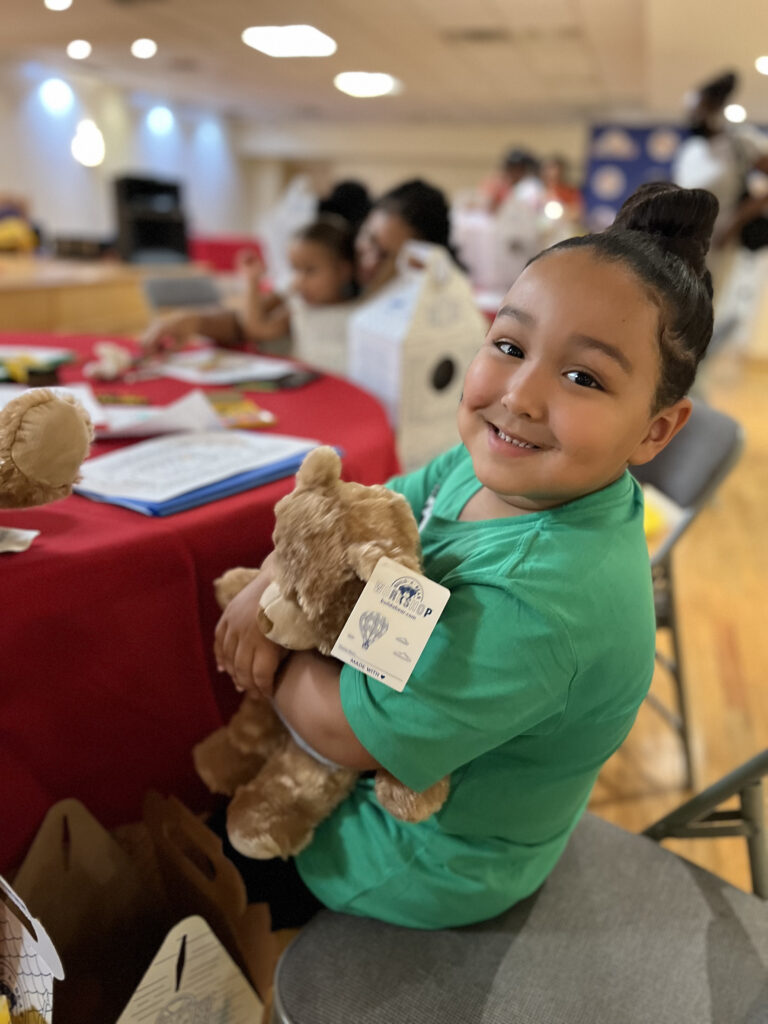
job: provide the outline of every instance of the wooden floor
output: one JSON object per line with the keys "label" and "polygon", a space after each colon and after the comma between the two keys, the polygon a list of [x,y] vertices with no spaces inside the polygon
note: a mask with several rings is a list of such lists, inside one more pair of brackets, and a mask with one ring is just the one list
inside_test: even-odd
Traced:
{"label": "wooden floor", "polygon": [[[726,351],[713,360],[704,378],[707,400],[713,405],[741,421],[747,437],[744,454],[710,506],[704,510],[681,539],[675,551],[676,591],[691,713],[697,786],[705,787],[768,746],[768,361],[745,360]],[[589,807],[593,812],[632,831],[639,831],[692,795],[684,786],[684,765],[678,737],[647,702],[626,742],[602,770]],[[744,889],[751,888],[745,842],[741,837],[712,840],[667,840],[664,845]],[[669,686],[658,670],[651,690],[665,699]]]}

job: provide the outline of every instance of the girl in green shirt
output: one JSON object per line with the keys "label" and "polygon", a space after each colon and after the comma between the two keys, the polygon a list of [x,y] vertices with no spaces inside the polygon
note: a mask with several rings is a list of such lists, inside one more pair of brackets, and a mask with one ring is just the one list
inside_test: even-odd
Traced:
{"label": "girl in green shirt", "polygon": [[[498,914],[539,887],[553,867],[586,804],[598,771],[627,735],[652,679],[655,631],[649,563],[642,527],[642,496],[628,468],[651,460],[685,424],[692,406],[686,396],[712,333],[711,281],[704,262],[718,203],[708,192],[655,183],[641,188],[626,202],[610,230],[558,243],[532,260],[510,289],[466,377],[457,419],[462,443],[415,474],[393,480],[421,520],[425,573],[452,591],[447,605],[403,693],[314,652],[289,654],[260,635],[253,612],[271,576],[269,557],[260,576],[228,606],[216,630],[216,659],[240,687],[270,696],[293,729],[324,758],[363,771],[383,766],[404,783],[420,791],[450,773],[451,793],[442,809],[422,824],[404,824],[380,809],[367,777],[319,828],[311,844],[270,881],[259,863],[233,853],[255,899],[269,899],[275,889],[304,915],[320,905],[420,928],[457,926]],[[288,913],[279,923],[300,923]]]}

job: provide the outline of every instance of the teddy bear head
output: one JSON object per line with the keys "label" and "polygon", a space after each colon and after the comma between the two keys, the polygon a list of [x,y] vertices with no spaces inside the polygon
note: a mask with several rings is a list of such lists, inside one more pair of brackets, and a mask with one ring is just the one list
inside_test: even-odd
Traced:
{"label": "teddy bear head", "polygon": [[317,634],[319,650],[329,653],[377,561],[385,554],[417,572],[420,568],[420,544],[417,526],[412,511],[404,497],[382,485],[366,485],[341,480],[341,461],[334,449],[324,446],[310,452],[297,473],[295,489],[278,502],[275,509],[276,522],[273,539],[277,560],[276,579],[284,599],[296,603]]}
{"label": "teddy bear head", "polygon": [[93,434],[91,422],[82,406],[69,394],[57,393],[45,388],[34,388],[22,393],[0,410],[0,508],[12,509],[40,505],[68,496],[79,477],[79,468],[88,453]]}

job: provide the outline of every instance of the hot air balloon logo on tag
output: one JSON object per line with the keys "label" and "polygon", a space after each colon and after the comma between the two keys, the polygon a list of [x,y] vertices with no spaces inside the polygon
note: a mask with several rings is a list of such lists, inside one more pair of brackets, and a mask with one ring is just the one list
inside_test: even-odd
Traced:
{"label": "hot air balloon logo on tag", "polygon": [[366,650],[378,639],[386,633],[388,629],[388,621],[386,617],[379,612],[367,611],[360,615],[359,624],[363,642],[363,649]]}

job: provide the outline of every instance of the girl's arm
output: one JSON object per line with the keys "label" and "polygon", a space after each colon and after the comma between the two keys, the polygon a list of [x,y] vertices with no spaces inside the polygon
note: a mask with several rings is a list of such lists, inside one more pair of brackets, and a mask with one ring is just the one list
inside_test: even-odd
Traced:
{"label": "girl's arm", "polygon": [[342,707],[340,693],[340,662],[313,652],[294,652],[284,664],[279,674],[274,700],[277,710],[296,732],[318,753],[342,766],[358,770],[376,769],[380,765],[360,743],[348,722]]}
{"label": "girl's arm", "polygon": [[290,319],[288,307],[282,298],[276,294],[263,293],[249,283],[243,320],[244,333],[247,341],[266,341],[279,339],[289,333]]}
{"label": "girl's arm", "polygon": [[274,551],[263,562],[258,576],[234,597],[225,608],[215,630],[214,653],[219,669],[228,673],[232,678],[237,689],[244,691],[256,690],[267,698],[271,697],[274,686],[275,673],[289,651],[265,637],[260,628],[257,619],[262,594],[274,577]]}
{"label": "girl's arm", "polygon": [[243,331],[237,316],[233,311],[221,309],[182,311],[168,314],[157,319],[151,323],[140,340],[144,351],[149,355],[181,348],[197,335],[208,337],[221,346],[232,346],[241,343]]}
{"label": "girl's arm", "polygon": [[[261,595],[273,578],[275,556],[272,552],[263,563],[259,575],[227,605],[216,628],[214,651],[218,666],[231,675],[239,690],[257,690],[266,698],[271,697],[277,687],[274,699],[280,713],[303,739],[317,752],[340,765],[360,770],[379,767],[377,763],[359,742],[347,721],[340,700],[340,662],[313,652],[291,652],[267,639],[256,624]],[[275,679],[281,664],[285,666]]]}
{"label": "girl's arm", "polygon": [[278,339],[288,334],[290,325],[289,310],[283,298],[275,293],[266,292],[261,288],[266,268],[260,257],[251,252],[246,252],[238,256],[237,267],[244,277],[246,290],[243,323],[246,339],[252,341],[265,341]]}

